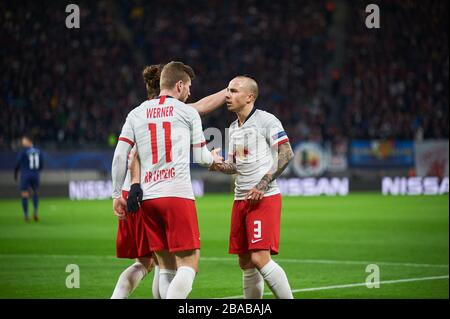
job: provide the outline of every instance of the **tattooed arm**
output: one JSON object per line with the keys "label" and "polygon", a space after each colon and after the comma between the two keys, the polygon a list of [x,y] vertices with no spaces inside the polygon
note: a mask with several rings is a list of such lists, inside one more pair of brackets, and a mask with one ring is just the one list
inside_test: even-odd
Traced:
{"label": "tattooed arm", "polygon": [[258,200],[262,199],[269,186],[269,184],[280,176],[294,156],[290,143],[286,141],[286,143],[280,145],[278,149],[278,160],[270,170],[267,174],[264,175],[259,183],[252,189],[247,193],[246,199],[254,200]]}
{"label": "tattooed arm", "polygon": [[236,164],[231,162],[229,158],[228,157],[227,161],[220,163],[214,163],[214,164],[210,166],[209,170],[212,171],[219,171],[225,174],[232,175],[232,174],[236,174],[238,173],[237,171]]}

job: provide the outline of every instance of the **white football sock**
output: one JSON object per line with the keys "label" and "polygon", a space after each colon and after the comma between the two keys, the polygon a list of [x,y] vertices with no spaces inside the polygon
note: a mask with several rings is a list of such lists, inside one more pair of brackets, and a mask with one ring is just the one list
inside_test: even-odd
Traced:
{"label": "white football sock", "polygon": [[123,271],[119,277],[118,281],[115,288],[111,299],[126,299],[133,291],[137,287],[141,280],[145,277],[147,273],[147,268],[142,264],[137,262],[132,265]]}
{"label": "white football sock", "polygon": [[243,287],[244,299],[262,299],[264,288],[264,280],[262,276],[259,271],[255,268],[248,269],[243,269]]}
{"label": "white football sock", "polygon": [[160,270],[159,266],[155,265],[154,270],[154,276],[152,286],[152,293],[153,299],[161,299],[160,293],[159,290],[159,274]]}
{"label": "white football sock", "polygon": [[170,284],[174,278],[176,274],[176,270],[164,269],[160,268],[159,273],[159,295],[161,299],[166,299],[168,289]]}
{"label": "white football sock", "polygon": [[190,267],[186,266],[182,266],[178,268],[175,276],[171,283],[167,292],[167,299],[186,299],[191,291],[193,283],[196,273],[194,269]]}
{"label": "white football sock", "polygon": [[293,299],[293,295],[286,275],[284,271],[277,263],[271,260],[259,270],[270,289],[278,299]]}

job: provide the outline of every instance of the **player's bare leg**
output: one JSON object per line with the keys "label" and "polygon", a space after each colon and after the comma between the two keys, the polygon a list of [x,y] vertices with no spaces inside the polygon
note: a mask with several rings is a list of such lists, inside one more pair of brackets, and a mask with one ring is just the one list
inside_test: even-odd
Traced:
{"label": "player's bare leg", "polygon": [[171,255],[168,250],[163,250],[155,252],[159,266],[159,274],[158,283],[159,297],[162,299],[166,299],[168,289],[170,285],[176,274],[176,269],[177,269],[175,257],[172,253]]}
{"label": "player's bare leg", "polygon": [[153,299],[161,299],[159,288],[160,269],[157,257],[156,258],[156,254],[153,254],[154,266],[154,275],[152,283],[152,293]]}
{"label": "player's bare leg", "polygon": [[176,275],[172,281],[167,292],[167,299],[186,299],[191,291],[192,289],[193,282],[198,271],[198,266],[200,254],[200,250],[198,249],[183,251],[175,253],[177,269]]}
{"label": "player's bare leg", "polygon": [[21,191],[21,197],[22,205],[24,216],[25,221],[28,222],[29,222],[28,210],[28,206],[29,192],[27,191]]}
{"label": "player's bare leg", "polygon": [[263,295],[264,287],[264,280],[262,276],[252,261],[249,253],[244,254],[240,254],[238,259],[240,268],[242,269],[243,275],[243,289],[244,299],[262,299]]}
{"label": "player's bare leg", "polygon": [[292,292],[286,275],[284,271],[276,262],[271,259],[270,250],[254,250],[250,252],[250,257],[251,261],[259,271],[271,290],[277,298],[282,299],[293,299]]}
{"label": "player's bare leg", "polygon": [[120,275],[112,296],[111,299],[125,299],[129,297],[129,296],[139,284],[144,277],[153,269],[154,264],[154,260],[153,256],[151,257],[147,257],[137,258],[135,263],[123,271]]}

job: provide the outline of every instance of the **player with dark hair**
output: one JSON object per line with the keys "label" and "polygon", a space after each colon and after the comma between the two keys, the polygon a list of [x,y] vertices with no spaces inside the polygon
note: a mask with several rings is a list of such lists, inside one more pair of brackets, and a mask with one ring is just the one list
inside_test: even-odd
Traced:
{"label": "player with dark hair", "polygon": [[20,170],[20,188],[23,212],[25,221],[29,223],[28,206],[28,201],[30,194],[30,190],[32,191],[33,213],[33,217],[35,221],[39,221],[38,212],[38,207],[39,199],[38,194],[40,178],[40,172],[43,167],[43,157],[41,152],[38,148],[34,147],[33,141],[31,137],[27,135],[24,135],[21,140],[21,144],[24,149],[18,154],[14,174],[14,178],[17,182],[18,175]]}
{"label": "player with dark hair", "polygon": [[[119,227],[116,245],[117,247],[117,256],[121,258],[136,258],[136,262],[121,273],[112,296],[114,299],[127,298],[132,291],[136,288],[139,283],[153,267],[155,264],[155,271],[152,288],[153,299],[165,298],[169,286],[176,273],[176,264],[174,255],[167,255],[163,264],[160,267],[150,248],[147,230],[143,225],[142,216],[142,212],[138,205],[138,200],[142,200],[142,191],[140,187],[140,165],[139,158],[136,151],[136,147],[133,147],[129,155],[129,170],[125,179],[125,183],[122,187],[122,199],[117,200],[122,208],[114,211],[119,219]],[[143,71],[143,76],[149,100],[156,98],[160,90],[160,80],[161,72],[164,66],[163,64],[146,66]],[[226,89],[223,90],[204,98],[195,103],[188,104],[198,111],[199,114],[206,114],[214,110],[223,105],[225,101]],[[127,210],[125,208],[125,200],[128,200]]]}

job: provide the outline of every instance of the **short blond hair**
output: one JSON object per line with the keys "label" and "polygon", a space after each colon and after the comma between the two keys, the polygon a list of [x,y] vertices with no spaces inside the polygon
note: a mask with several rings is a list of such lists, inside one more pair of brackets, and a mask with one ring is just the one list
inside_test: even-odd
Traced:
{"label": "short blond hair", "polygon": [[165,65],[161,72],[160,81],[160,89],[172,89],[178,81],[188,82],[188,79],[192,80],[195,78],[195,74],[193,70],[190,66],[178,61],[172,61]]}

